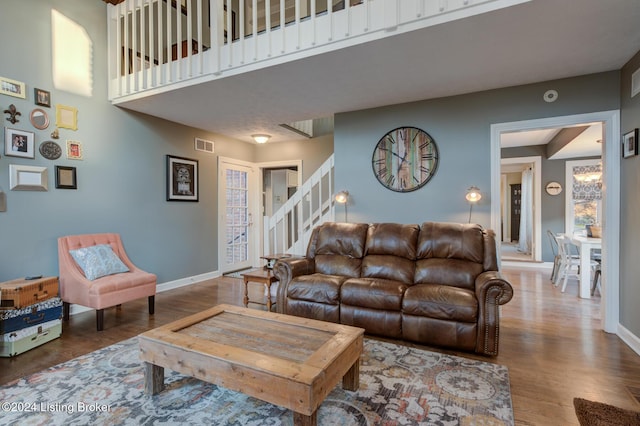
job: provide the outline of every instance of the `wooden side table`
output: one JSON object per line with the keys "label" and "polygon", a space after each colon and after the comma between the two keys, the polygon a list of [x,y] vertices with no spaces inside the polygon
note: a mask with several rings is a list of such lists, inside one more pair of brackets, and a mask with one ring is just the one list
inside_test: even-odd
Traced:
{"label": "wooden side table", "polygon": [[270,311],[273,304],[271,298],[271,285],[278,280],[272,273],[271,269],[258,269],[260,270],[251,271],[243,274],[244,288],[244,306],[247,307],[250,302],[248,295],[248,283],[251,281],[261,283],[265,285],[267,293],[266,298],[266,303],[250,301],[253,303],[262,305],[266,305],[268,311]]}

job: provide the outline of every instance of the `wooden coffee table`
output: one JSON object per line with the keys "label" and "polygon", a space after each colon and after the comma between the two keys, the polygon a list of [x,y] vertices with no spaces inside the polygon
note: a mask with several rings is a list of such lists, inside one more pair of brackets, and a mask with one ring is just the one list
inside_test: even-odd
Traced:
{"label": "wooden coffee table", "polygon": [[145,392],[152,395],[161,392],[164,386],[164,367],[289,409],[294,412],[294,425],[316,425],[317,409],[325,398],[342,379],[343,389],[356,390],[359,385],[359,364],[363,346],[363,329],[349,326],[228,305],[219,305],[213,308],[141,334],[139,338],[141,358],[145,363]]}

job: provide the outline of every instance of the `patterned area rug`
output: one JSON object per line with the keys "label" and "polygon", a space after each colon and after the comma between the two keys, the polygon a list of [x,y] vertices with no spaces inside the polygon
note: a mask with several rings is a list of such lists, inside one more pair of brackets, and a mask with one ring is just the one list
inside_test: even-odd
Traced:
{"label": "patterned area rug", "polygon": [[[139,359],[137,339],[132,338],[0,387],[0,422],[4,425],[121,425],[179,424],[188,425],[293,425],[293,414],[286,409],[165,369],[165,390],[154,396],[145,396],[143,364]],[[318,425],[481,425],[486,426],[514,424],[507,367],[451,356],[369,339],[365,339],[360,371],[360,386],[357,392],[345,391],[338,385],[327,398],[318,411]]]}

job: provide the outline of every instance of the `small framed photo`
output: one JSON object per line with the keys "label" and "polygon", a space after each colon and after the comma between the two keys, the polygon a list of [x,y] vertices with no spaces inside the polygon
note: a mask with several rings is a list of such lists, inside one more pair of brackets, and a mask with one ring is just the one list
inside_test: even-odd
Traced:
{"label": "small framed photo", "polygon": [[626,158],[637,155],[639,151],[638,148],[638,141],[639,129],[637,128],[633,130],[624,134],[623,137],[623,143],[622,147],[623,157]]}
{"label": "small framed photo", "polygon": [[26,88],[25,83],[9,79],[4,77],[0,77],[0,94],[2,94],[19,98],[26,99]]}
{"label": "small framed photo", "polygon": [[34,132],[12,129],[5,127],[5,156],[11,156],[35,159],[34,144]]}
{"label": "small framed photo", "polygon": [[34,88],[34,100],[35,104],[40,106],[49,107],[51,106],[51,101],[50,92],[42,89],[36,88]]}
{"label": "small framed photo", "polygon": [[56,126],[60,128],[64,128],[73,130],[77,130],[77,108],[72,107],[58,104],[56,106]]}
{"label": "small framed photo", "polygon": [[166,156],[167,176],[167,188],[166,201],[198,201],[199,184],[198,175],[198,161],[196,160],[168,155]]}
{"label": "small framed photo", "polygon": [[56,188],[61,189],[77,189],[77,180],[76,169],[75,167],[59,166],[55,166],[55,182]]}
{"label": "small framed photo", "polygon": [[83,156],[82,143],[78,141],[68,140],[67,141],[67,158],[69,159],[78,160],[82,160]]}

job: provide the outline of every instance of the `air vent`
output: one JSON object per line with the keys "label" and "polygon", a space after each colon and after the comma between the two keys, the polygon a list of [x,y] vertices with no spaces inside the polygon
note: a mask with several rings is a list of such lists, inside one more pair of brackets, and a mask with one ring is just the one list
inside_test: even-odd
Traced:
{"label": "air vent", "polygon": [[633,97],[639,93],[640,93],[640,67],[639,69],[635,71],[632,75],[631,82],[631,97]]}
{"label": "air vent", "polygon": [[214,153],[214,142],[198,138],[195,138],[195,150],[210,153]]}

